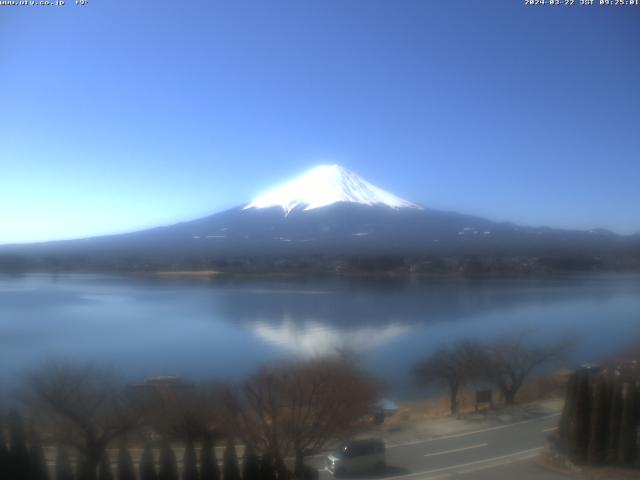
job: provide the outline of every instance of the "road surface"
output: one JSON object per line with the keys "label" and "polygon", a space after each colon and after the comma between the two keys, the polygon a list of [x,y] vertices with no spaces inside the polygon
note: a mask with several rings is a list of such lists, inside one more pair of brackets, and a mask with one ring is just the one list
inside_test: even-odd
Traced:
{"label": "road surface", "polygon": [[[449,479],[498,480],[566,480],[565,476],[548,471],[534,461],[546,444],[547,438],[555,429],[559,418],[558,413],[537,418],[501,425],[484,427],[475,430],[447,435],[440,437],[395,444],[387,440],[387,467],[385,471],[374,475],[359,475],[358,479],[374,478],[378,480],[440,480]],[[334,477],[323,468],[324,457],[318,456],[309,460],[309,463],[320,469],[320,480],[330,480]]]}

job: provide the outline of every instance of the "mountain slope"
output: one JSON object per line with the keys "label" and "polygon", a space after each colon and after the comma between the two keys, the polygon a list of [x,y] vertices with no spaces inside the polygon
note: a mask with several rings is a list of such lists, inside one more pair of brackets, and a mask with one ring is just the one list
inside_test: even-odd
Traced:
{"label": "mountain slope", "polygon": [[410,208],[397,210],[384,206],[372,206],[343,202],[311,210],[296,209],[285,215],[280,207],[256,209],[236,208],[201,219],[134,233],[31,245],[4,246],[0,251],[52,255],[139,256],[171,258],[192,255],[223,256],[282,255],[291,254],[401,254],[444,253],[451,254],[484,253],[534,254],[552,251],[597,252],[624,245],[626,241],[624,237],[601,232],[589,232],[523,227],[507,223],[499,223],[477,217],[429,209],[421,210]]}
{"label": "mountain slope", "polygon": [[423,208],[378,188],[338,165],[317,168],[297,179],[260,196],[243,207],[238,207],[200,219],[138,232],[76,240],[0,247],[0,254],[14,254],[37,258],[40,264],[73,258],[104,264],[115,261],[134,264],[168,264],[188,258],[211,258],[300,255],[373,255],[377,254],[410,255],[440,254],[453,255],[478,254],[507,255],[581,254],[598,255],[619,251],[640,243],[637,238],[620,236],[603,230],[581,231],[528,227],[496,222],[478,217]]}

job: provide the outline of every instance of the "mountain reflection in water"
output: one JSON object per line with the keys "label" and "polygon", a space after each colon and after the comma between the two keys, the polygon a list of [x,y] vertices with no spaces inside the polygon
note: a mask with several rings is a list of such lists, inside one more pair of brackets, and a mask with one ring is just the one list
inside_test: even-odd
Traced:
{"label": "mountain reflection in water", "polygon": [[90,275],[26,275],[13,277],[0,276],[0,360],[5,367],[0,372],[0,387],[15,385],[27,370],[52,359],[106,363],[133,379],[149,375],[176,374],[198,379],[212,378],[238,380],[262,365],[286,359],[346,351],[356,354],[363,366],[386,382],[397,395],[411,395],[410,371],[415,362],[444,344],[467,338],[486,339],[529,332],[535,341],[544,342],[568,336],[578,339],[568,362],[595,361],[636,341],[640,336],[640,275],[605,275],[561,278],[465,280],[461,279],[383,281],[286,279],[192,281],[183,279],[161,279]]}

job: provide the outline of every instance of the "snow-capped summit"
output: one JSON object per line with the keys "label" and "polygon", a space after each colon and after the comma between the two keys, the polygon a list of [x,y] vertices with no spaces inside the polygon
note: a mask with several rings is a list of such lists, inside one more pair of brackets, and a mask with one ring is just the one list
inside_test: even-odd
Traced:
{"label": "snow-capped summit", "polygon": [[381,205],[396,209],[401,208],[412,208],[421,209],[421,207],[377,187],[345,168],[338,165],[322,165],[316,167],[299,177],[292,180],[261,195],[244,207],[244,209],[257,208],[281,207],[286,214],[299,207],[308,210],[324,207],[339,202],[345,202],[369,205]]}

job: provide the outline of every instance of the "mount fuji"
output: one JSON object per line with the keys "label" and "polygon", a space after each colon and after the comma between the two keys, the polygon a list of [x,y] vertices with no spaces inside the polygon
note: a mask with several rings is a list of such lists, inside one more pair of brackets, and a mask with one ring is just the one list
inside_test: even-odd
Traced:
{"label": "mount fuji", "polygon": [[342,202],[372,206],[385,206],[396,209],[403,208],[422,208],[417,205],[400,198],[373,185],[352,172],[338,165],[321,165],[301,176],[260,196],[244,207],[244,210],[252,208],[263,209],[261,208],[281,207],[287,215],[297,208],[307,211]]}
{"label": "mount fuji", "polygon": [[35,265],[68,264],[71,258],[82,259],[89,265],[175,265],[190,259],[259,258],[310,255],[401,255],[537,255],[553,253],[598,255],[638,245],[638,238],[618,235],[605,230],[582,231],[520,226],[512,223],[501,223],[478,217],[426,208],[401,198],[370,183],[354,173],[338,165],[321,165],[282,185],[265,192],[246,204],[204,218],[132,233],[36,244],[8,245],[0,247],[0,253],[27,256]]}

